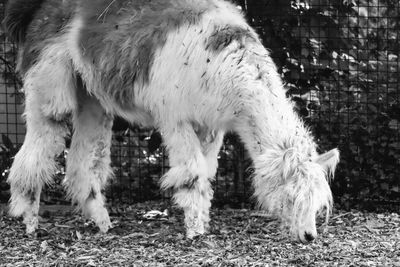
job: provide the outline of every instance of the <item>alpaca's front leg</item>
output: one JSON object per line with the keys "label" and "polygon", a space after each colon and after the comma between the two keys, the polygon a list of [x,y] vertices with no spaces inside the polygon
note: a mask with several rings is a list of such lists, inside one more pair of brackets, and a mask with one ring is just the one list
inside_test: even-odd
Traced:
{"label": "alpaca's front leg", "polygon": [[78,206],[86,217],[92,219],[99,228],[101,232],[107,232],[111,225],[108,213],[105,207],[104,197],[101,191],[104,187],[108,178],[113,174],[110,165],[110,151],[112,132],[112,117],[105,113],[98,100],[90,96],[83,92],[80,92],[79,99],[80,108],[74,115],[73,122],[74,132],[67,161],[67,171],[66,178],[64,183],[66,187],[68,195]]}
{"label": "alpaca's front leg", "polygon": [[[218,154],[222,145],[224,136],[224,131],[212,131],[206,130],[204,131],[198,131],[197,133],[200,139],[203,153],[206,159],[207,164],[208,168],[208,178],[210,181],[214,180],[217,171],[218,163]],[[210,183],[208,185],[209,189],[205,190],[207,193],[204,197],[209,200],[205,202],[207,206],[203,209],[202,220],[204,224],[206,230],[208,229],[210,220],[209,211],[213,194]]]}
{"label": "alpaca's front leg", "polygon": [[175,128],[163,131],[165,143],[168,149],[171,169],[163,176],[161,185],[163,189],[171,188],[175,189],[174,200],[177,205],[183,208],[185,215],[185,224],[187,233],[187,237],[191,238],[197,235],[205,234],[205,227],[203,214],[207,214],[211,204],[212,191],[209,179],[209,173],[207,161],[203,154],[199,139],[191,124],[182,124]]}

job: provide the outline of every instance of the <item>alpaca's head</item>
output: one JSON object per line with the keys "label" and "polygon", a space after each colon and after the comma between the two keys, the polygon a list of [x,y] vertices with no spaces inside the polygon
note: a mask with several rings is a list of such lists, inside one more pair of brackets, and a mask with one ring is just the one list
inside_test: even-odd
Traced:
{"label": "alpaca's head", "polygon": [[254,179],[255,190],[255,194],[261,207],[267,210],[274,215],[280,218],[284,226],[288,226],[294,238],[303,242],[309,242],[317,237],[316,222],[316,217],[321,211],[326,210],[326,219],[328,219],[332,204],[332,196],[329,184],[329,180],[333,175],[336,166],[339,160],[339,153],[337,149],[332,150],[321,155],[307,156],[302,157],[304,154],[296,152],[294,149],[289,149],[280,155],[274,153],[270,154],[256,162],[256,171]]}

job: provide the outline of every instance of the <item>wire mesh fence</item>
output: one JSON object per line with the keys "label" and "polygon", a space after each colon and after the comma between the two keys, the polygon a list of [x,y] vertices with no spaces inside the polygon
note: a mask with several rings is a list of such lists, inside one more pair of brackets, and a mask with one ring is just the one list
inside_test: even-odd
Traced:
{"label": "wire mesh fence", "polygon": [[[400,118],[399,57],[400,2],[391,0],[241,0],[236,2],[242,9],[252,26],[256,28],[265,46],[269,48],[288,90],[296,103],[298,111],[314,132],[322,151],[337,147],[341,150],[342,159],[332,186],[337,201],[347,205],[368,200],[400,205],[400,153],[399,122]],[[112,201],[129,202],[154,199],[167,196],[159,193],[158,180],[168,168],[168,159],[163,147],[159,145],[160,136],[152,131],[131,128],[122,121],[116,121],[113,140],[112,158],[115,177],[109,187],[108,196]],[[16,47],[6,39],[4,32],[0,32],[0,98],[1,166],[0,195],[3,201],[7,199],[7,194],[1,193],[8,189],[5,181],[12,158],[23,140],[25,128],[21,119],[23,96],[19,93],[20,83],[14,71]],[[235,136],[227,136],[219,158],[219,169],[214,185],[216,203],[224,204],[241,205],[248,202],[251,192],[251,164],[243,147]],[[62,190],[56,186],[48,189],[43,201],[55,202],[63,201]],[[56,184],[60,184],[64,174],[64,161],[67,151],[60,158],[60,169],[56,176]],[[4,14],[4,2],[0,2],[0,14]]]}

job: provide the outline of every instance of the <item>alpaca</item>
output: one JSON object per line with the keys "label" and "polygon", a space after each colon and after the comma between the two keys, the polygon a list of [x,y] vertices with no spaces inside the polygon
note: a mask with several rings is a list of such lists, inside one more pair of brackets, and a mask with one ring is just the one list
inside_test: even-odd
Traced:
{"label": "alpaca", "polygon": [[254,163],[255,173],[253,179],[256,197],[260,206],[281,219],[295,239],[306,243],[317,237],[316,216],[324,208],[328,217],[332,204],[332,197],[329,183],[339,159],[339,151],[335,149],[320,155],[311,133],[296,113],[292,101],[286,97],[283,83],[267,50],[263,46],[258,36],[235,6],[223,0],[70,0],[10,0],[4,23],[11,37],[19,43],[18,69],[23,78],[26,98],[24,115],[27,127],[26,138],[12,165],[8,179],[11,186],[10,215],[23,216],[27,232],[32,234],[38,226],[38,211],[42,186],[50,182],[56,168],[54,157],[64,149],[64,138],[69,132],[64,122],[72,117],[73,135],[67,162],[67,171],[64,183],[68,196],[87,217],[92,219],[102,232],[107,232],[111,225],[102,190],[113,173],[110,167],[110,148],[113,118],[118,115],[133,124],[159,129],[170,158],[170,169],[161,179],[161,189],[173,188],[174,192],[173,200],[184,210],[186,233],[189,238],[207,232],[213,190],[210,186],[217,169],[217,157],[225,132],[232,131],[239,135]]}

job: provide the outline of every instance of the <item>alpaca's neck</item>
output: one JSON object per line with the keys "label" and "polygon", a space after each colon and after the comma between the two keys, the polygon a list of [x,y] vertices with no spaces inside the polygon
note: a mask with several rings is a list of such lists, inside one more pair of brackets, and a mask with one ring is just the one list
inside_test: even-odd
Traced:
{"label": "alpaca's neck", "polygon": [[[228,66],[224,65],[229,71],[224,72],[229,76],[224,81],[219,88],[224,88],[224,84],[236,85],[233,90],[229,85],[229,93],[227,98],[224,102],[231,106],[234,110],[235,130],[239,135],[249,151],[253,159],[272,150],[278,151],[288,149],[311,150],[315,150],[315,144],[311,135],[304,125],[302,121],[293,109],[293,104],[287,99],[285,90],[280,76],[273,61],[268,52],[260,43],[248,41],[245,48],[238,63],[234,61]],[[304,153],[302,150],[298,153]]]}
{"label": "alpaca's neck", "polygon": [[238,123],[237,130],[250,153],[251,157],[254,159],[266,153],[275,153],[284,152],[289,149],[294,149],[297,153],[304,154],[304,157],[309,156],[315,152],[316,145],[310,133],[302,121],[293,109],[293,105],[286,99],[284,95],[277,96],[269,92],[264,101],[256,101],[241,119]]}

